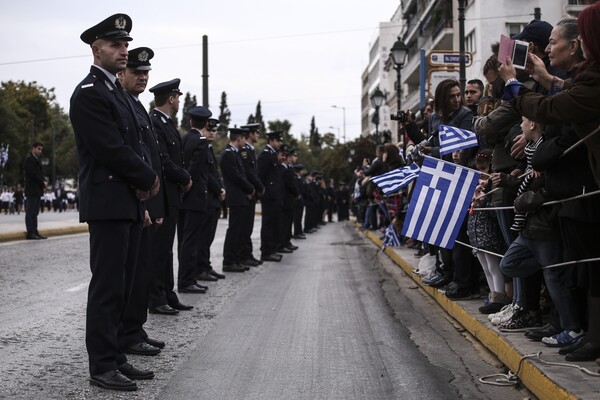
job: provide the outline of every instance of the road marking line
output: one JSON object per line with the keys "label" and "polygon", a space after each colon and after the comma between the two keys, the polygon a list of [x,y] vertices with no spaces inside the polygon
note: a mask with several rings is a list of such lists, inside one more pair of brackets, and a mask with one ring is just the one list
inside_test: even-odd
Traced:
{"label": "road marking line", "polygon": [[86,288],[89,284],[89,282],[84,282],[86,283],[83,283],[68,289],[65,290],[68,292],[76,292]]}

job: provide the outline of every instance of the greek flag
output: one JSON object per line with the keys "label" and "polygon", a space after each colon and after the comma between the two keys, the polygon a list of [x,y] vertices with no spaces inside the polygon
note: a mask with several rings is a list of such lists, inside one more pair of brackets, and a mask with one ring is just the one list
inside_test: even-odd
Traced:
{"label": "greek flag", "polygon": [[384,251],[387,246],[400,246],[400,240],[394,228],[393,224],[390,224],[386,229],[382,247],[382,252]]}
{"label": "greek flag", "polygon": [[382,190],[385,195],[390,195],[395,193],[406,186],[419,175],[420,167],[414,163],[409,166],[403,167],[369,179],[376,184]]}
{"label": "greek flag", "polygon": [[445,155],[459,150],[477,146],[478,142],[476,134],[470,131],[446,125],[440,125],[439,129],[440,151],[440,155]]}
{"label": "greek flag", "polygon": [[480,172],[437,159],[425,156],[410,202],[409,207],[402,231],[402,235],[437,246],[451,249],[466,215],[480,176]]}
{"label": "greek flag", "polygon": [[0,167],[3,168],[4,168],[8,161],[9,153],[9,145],[7,144],[5,148],[3,143],[0,148]]}

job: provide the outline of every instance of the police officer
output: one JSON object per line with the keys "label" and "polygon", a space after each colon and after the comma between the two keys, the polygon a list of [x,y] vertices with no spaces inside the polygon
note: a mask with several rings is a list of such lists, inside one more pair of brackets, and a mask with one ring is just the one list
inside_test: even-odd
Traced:
{"label": "police officer", "polygon": [[222,154],[220,164],[227,193],[226,202],[229,209],[229,225],[226,233],[223,251],[223,271],[230,272],[243,272],[248,268],[241,265],[243,254],[243,245],[245,240],[243,226],[255,192],[255,187],[248,180],[246,176],[244,164],[240,152],[245,143],[244,137],[247,130],[238,128],[230,128],[229,131],[230,142]]}
{"label": "police officer", "polygon": [[282,142],[282,132],[278,131],[267,133],[267,144],[259,156],[257,161],[258,169],[258,176],[266,190],[261,198],[262,212],[261,243],[261,261],[281,261],[282,255],[276,252],[279,242],[281,218],[283,203],[283,177],[277,152]]}
{"label": "police officer", "polygon": [[303,227],[302,220],[304,212],[304,198],[302,195],[303,191],[302,172],[304,168],[303,164],[299,163],[293,165],[294,173],[294,183],[296,187],[297,192],[300,194],[294,203],[293,237],[295,239],[307,239],[303,231]]}
{"label": "police officer", "polygon": [[151,68],[150,61],[155,54],[150,48],[141,47],[129,51],[127,68],[118,74],[119,79],[135,111],[142,138],[142,145],[148,159],[160,180],[161,185],[158,194],[144,202],[145,210],[144,228],[142,232],[138,262],[133,279],[132,292],[130,300],[124,312],[121,325],[123,333],[121,337],[121,347],[126,354],[149,355],[157,355],[166,344],[162,341],[149,338],[143,326],[147,320],[148,298],[148,291],[150,280],[154,276],[156,267],[156,229],[161,225],[166,214],[166,195],[164,191],[164,182],[162,170],[161,155],[150,117],[138,97],[146,88]]}
{"label": "police officer", "polygon": [[284,186],[284,198],[281,222],[280,243],[278,251],[287,253],[292,252],[299,248],[291,243],[293,219],[294,215],[294,204],[300,193],[297,191],[295,183],[295,173],[292,166],[297,159],[297,154],[296,149],[287,146],[283,149],[283,144],[280,148],[281,158],[281,163]]}
{"label": "police officer", "polygon": [[200,252],[199,247],[206,232],[205,226],[208,219],[207,212],[208,186],[208,142],[202,131],[206,126],[212,114],[206,107],[196,106],[188,110],[191,128],[182,138],[184,157],[184,162],[193,182],[192,188],[183,195],[179,220],[182,230],[179,257],[178,289],[179,293],[205,293],[208,288],[196,282],[196,277],[199,273],[200,259]]}
{"label": "police officer", "polygon": [[162,157],[165,190],[168,204],[168,213],[162,224],[158,227],[157,236],[156,272],[150,284],[149,293],[149,312],[154,314],[175,315],[182,310],[191,310],[193,306],[182,304],[174,290],[173,259],[173,246],[177,225],[181,200],[181,193],[187,192],[192,186],[190,175],[184,167],[181,140],[181,136],[171,117],[178,113],[180,102],[179,98],[183,93],[179,90],[180,79],[174,79],[169,81],[161,82],[148,90],[154,94],[155,107],[150,115],[157,137]]}
{"label": "police officer", "polygon": [[207,162],[207,191],[206,221],[202,227],[202,235],[198,244],[199,260],[198,274],[195,279],[202,281],[214,281],[225,278],[225,276],[216,272],[211,266],[210,257],[210,248],[214,240],[220,213],[221,203],[226,197],[226,192],[219,174],[217,161],[212,147],[212,143],[215,137],[217,128],[219,121],[213,118],[209,118],[207,125],[202,131],[203,136],[207,139],[208,143]]}
{"label": "police officer", "polygon": [[254,145],[255,145],[258,139],[260,123],[254,123],[241,126],[245,133],[245,141],[244,145],[240,150],[240,154],[244,163],[246,178],[254,187],[255,193],[249,200],[249,206],[244,209],[245,213],[243,221],[241,225],[242,233],[241,253],[240,257],[242,265],[251,266],[257,266],[263,263],[254,257],[253,252],[253,246],[251,237],[253,232],[256,208],[256,201],[264,192],[264,186],[258,176],[257,163]]}
{"label": "police officer", "polygon": [[90,265],[92,276],[89,286],[86,319],[86,345],[89,357],[90,383],[104,388],[129,391],[138,389],[133,379],[153,379],[153,371],[141,370],[132,366],[120,349],[120,324],[124,309],[131,295],[130,289],[135,271],[144,216],[144,208],[142,202],[158,194],[160,179],[144,155],[141,134],[133,108],[115,75],[127,66],[129,34],[132,24],[130,17],[124,14],[115,14],[82,33],[80,38],[92,48],[93,62],[90,72],[75,89],[70,102],[70,117],[75,135],[79,159],[80,221],[88,223],[90,238]]}

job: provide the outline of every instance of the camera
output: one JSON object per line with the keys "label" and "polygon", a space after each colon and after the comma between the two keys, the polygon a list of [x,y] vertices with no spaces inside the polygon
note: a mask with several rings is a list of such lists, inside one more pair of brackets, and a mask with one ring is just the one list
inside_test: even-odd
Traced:
{"label": "camera", "polygon": [[408,113],[407,113],[403,111],[398,111],[396,115],[392,114],[390,116],[391,120],[399,121],[401,123],[406,123],[408,120]]}

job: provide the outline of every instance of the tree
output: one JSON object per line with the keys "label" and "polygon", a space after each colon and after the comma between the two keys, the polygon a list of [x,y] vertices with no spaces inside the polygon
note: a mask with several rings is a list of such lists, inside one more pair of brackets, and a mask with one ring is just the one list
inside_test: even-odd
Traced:
{"label": "tree", "polygon": [[23,184],[23,162],[30,150],[33,141],[41,141],[44,145],[44,153],[42,157],[44,174],[51,179],[56,176],[67,177],[75,177],[78,171],[75,142],[68,116],[55,102],[54,88],[47,89],[34,82],[26,83],[22,81],[10,81],[0,83],[0,142],[10,146],[8,163],[1,172],[3,183],[9,185]]}
{"label": "tree", "polygon": [[262,112],[261,101],[259,100],[256,107],[256,110],[253,123],[259,123],[260,125],[260,135],[264,136],[266,132],[265,125],[263,118]]}
{"label": "tree", "polygon": [[197,105],[197,100],[195,95],[193,96],[188,92],[186,92],[183,108],[182,110],[183,114],[181,123],[181,127],[184,131],[188,131],[191,127],[190,125],[189,118],[187,115],[187,111],[191,108]]}
{"label": "tree", "polygon": [[275,120],[273,121],[268,121],[267,125],[270,132],[275,131],[282,131],[283,143],[292,147],[297,147],[298,143],[297,139],[294,138],[290,133],[292,125],[288,120]]}
{"label": "tree", "polygon": [[217,133],[221,136],[227,136],[227,132],[229,125],[231,121],[231,113],[228,108],[227,101],[227,94],[223,91],[221,95],[221,99],[219,108],[220,112],[218,119],[219,119],[219,125]]}
{"label": "tree", "polygon": [[311,120],[309,138],[309,144],[311,148],[317,149],[321,149],[321,142],[319,134],[318,129],[315,124],[315,117],[313,116]]}

